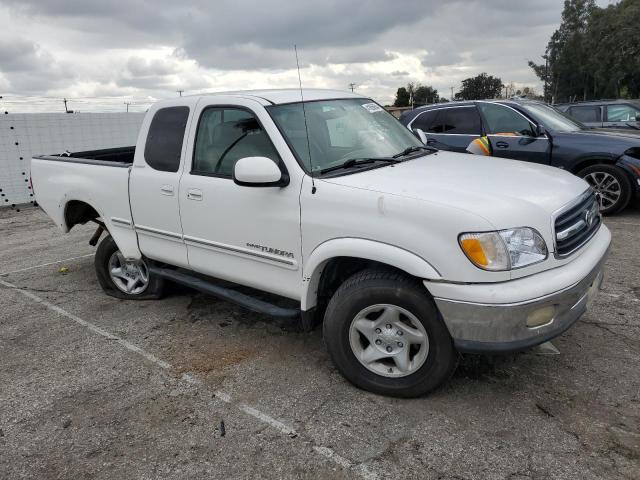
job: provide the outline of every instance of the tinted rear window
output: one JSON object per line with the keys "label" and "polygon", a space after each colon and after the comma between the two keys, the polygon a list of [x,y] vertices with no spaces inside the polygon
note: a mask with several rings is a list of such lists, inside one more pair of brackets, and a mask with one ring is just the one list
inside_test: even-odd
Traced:
{"label": "tinted rear window", "polygon": [[412,129],[420,129],[426,132],[430,131],[433,121],[435,118],[438,110],[431,110],[420,114],[416,117],[411,126]]}
{"label": "tinted rear window", "polygon": [[479,135],[481,132],[481,123],[479,114],[475,107],[460,107],[458,108],[446,108],[441,110],[438,115],[434,126],[432,126],[431,131],[436,133],[455,134],[475,134]]}
{"label": "tinted rear window", "polygon": [[582,122],[600,122],[600,106],[581,106],[579,107],[572,107],[569,111],[570,115],[576,119]]}
{"label": "tinted rear window", "polygon": [[189,113],[189,108],[182,106],[162,108],[156,112],[151,122],[146,141],[144,155],[146,163],[155,170],[171,172],[177,172],[180,164],[181,153],[186,125]]}

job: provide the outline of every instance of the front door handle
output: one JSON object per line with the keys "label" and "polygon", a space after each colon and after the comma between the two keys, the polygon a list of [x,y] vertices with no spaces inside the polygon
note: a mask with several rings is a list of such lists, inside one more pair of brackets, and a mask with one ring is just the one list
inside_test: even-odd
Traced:
{"label": "front door handle", "polygon": [[160,190],[163,195],[173,196],[174,192],[174,189],[172,185],[165,184],[160,187]]}
{"label": "front door handle", "polygon": [[436,140],[432,139],[428,139],[426,143],[428,145],[432,145],[436,143]]}
{"label": "front door handle", "polygon": [[496,141],[496,147],[504,149],[509,147],[509,144],[506,142],[502,141],[498,141],[497,143]]}
{"label": "front door handle", "polygon": [[187,194],[187,199],[198,201],[201,201],[203,197],[202,191],[198,189],[188,189]]}

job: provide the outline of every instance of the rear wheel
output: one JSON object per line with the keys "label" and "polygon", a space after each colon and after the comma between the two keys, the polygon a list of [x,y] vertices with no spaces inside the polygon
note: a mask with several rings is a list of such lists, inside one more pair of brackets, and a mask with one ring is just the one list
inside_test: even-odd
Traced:
{"label": "rear wheel", "polygon": [[106,293],[117,298],[128,299],[153,299],[160,298],[164,284],[164,280],[151,275],[144,260],[127,260],[120,251],[112,237],[108,236],[102,240],[97,249],[94,262],[99,283]]}
{"label": "rear wheel", "polygon": [[438,313],[436,306],[424,287],[410,277],[396,272],[381,270],[365,270],[354,275],[341,286],[330,301],[325,314],[323,332],[326,345],[332,359],[342,374],[356,386],[380,394],[404,397],[413,397],[423,395],[436,388],[449,378],[456,367],[458,356],[448,331]]}
{"label": "rear wheel", "polygon": [[626,207],[630,200],[632,195],[632,188],[631,183],[624,171],[613,165],[599,164],[585,168],[577,174],[588,182],[600,196],[600,210],[603,215],[609,215],[618,212]]}

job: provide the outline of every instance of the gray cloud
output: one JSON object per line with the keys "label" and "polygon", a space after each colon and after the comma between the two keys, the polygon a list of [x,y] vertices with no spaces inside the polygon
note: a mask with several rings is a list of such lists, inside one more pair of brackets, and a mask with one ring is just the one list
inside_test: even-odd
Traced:
{"label": "gray cloud", "polygon": [[[313,66],[314,84],[344,88],[351,82],[357,82],[358,90],[389,99],[399,84],[416,80],[446,91],[465,77],[485,71],[509,81],[536,84],[537,80],[525,63],[528,58],[536,58],[542,53],[549,36],[559,23],[562,2],[551,0],[515,4],[510,0],[408,0],[401,2],[382,0],[322,0],[292,2],[288,0],[181,0],[114,0],[98,2],[83,0],[2,0],[0,7],[0,24],[15,26],[16,31],[29,31],[34,41],[17,38],[0,30],[0,73],[16,91],[47,91],[91,83],[95,92],[105,91],[147,94],[175,93],[176,86],[203,90],[220,84],[225,88],[246,88],[258,83],[263,87],[275,75],[282,83],[293,77],[281,76],[295,68],[294,43],[298,45],[302,68]],[[163,51],[164,58],[145,56],[148,51]],[[231,86],[226,82],[238,80],[243,84]],[[185,62],[189,64],[190,71],[184,71]]]}

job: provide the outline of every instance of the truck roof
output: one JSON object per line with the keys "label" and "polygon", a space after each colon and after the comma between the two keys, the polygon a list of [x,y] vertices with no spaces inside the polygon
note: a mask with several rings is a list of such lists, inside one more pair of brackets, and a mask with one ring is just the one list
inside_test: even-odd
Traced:
{"label": "truck roof", "polygon": [[[193,95],[189,97],[200,97],[235,96],[243,98],[252,98],[266,105],[282,104],[299,102],[301,98],[301,90],[297,88],[289,88],[285,89],[268,89],[216,92]],[[302,93],[305,101],[310,101],[327,99],[348,98],[366,98],[361,95],[348,91],[327,89],[307,88],[303,88]]]}

